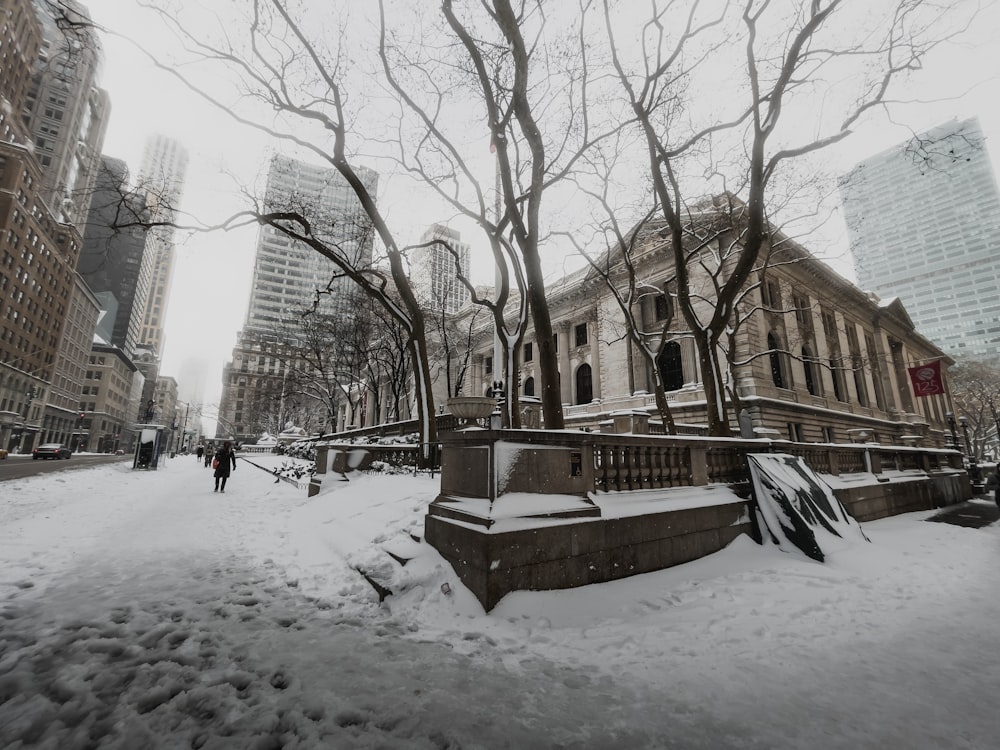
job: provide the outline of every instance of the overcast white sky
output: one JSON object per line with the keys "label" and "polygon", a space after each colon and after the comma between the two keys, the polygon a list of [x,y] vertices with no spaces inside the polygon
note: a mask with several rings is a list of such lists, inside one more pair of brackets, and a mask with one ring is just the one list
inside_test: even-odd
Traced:
{"label": "overcast white sky", "polygon": [[[203,218],[217,219],[241,208],[241,190],[262,182],[274,146],[254,131],[240,127],[208,105],[200,102],[121,39],[104,37],[105,61],[102,85],[109,91],[113,107],[103,153],[126,160],[134,174],[138,170],[144,141],[150,134],[161,133],[182,142],[192,156],[181,209]],[[207,404],[217,402],[221,392],[221,367],[231,354],[237,332],[244,320],[251,278],[256,232],[251,230],[189,237],[179,246],[168,313],[162,373],[182,379],[186,377],[185,362],[201,362],[205,377],[203,398]],[[843,172],[857,161],[908,138],[910,128],[919,131],[957,117],[979,116],[996,169],[1000,173],[1000,35],[1000,3],[987,2],[980,20],[963,44],[952,44],[935,52],[906,94],[921,101],[896,109],[897,126],[881,121],[859,129],[857,135],[829,155],[830,165]],[[96,22],[134,39],[147,50],[163,50],[172,40],[157,19],[139,7],[139,0],[84,0]],[[854,278],[841,229],[831,226],[821,253],[841,274]],[[380,185],[380,203],[404,209],[412,198],[409,185],[402,190],[384,177]],[[414,240],[422,227],[445,217],[419,215],[412,219]],[[487,263],[473,261],[475,275],[488,284],[492,273]],[[197,0],[176,0],[179,6],[199,6]],[[976,0],[959,0],[974,5]]]}

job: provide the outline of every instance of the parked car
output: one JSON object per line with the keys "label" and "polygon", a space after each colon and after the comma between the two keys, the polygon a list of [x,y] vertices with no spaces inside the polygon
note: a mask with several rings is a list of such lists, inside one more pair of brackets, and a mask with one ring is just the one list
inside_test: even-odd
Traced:
{"label": "parked car", "polygon": [[32,455],[33,461],[40,458],[49,459],[47,458],[58,459],[70,459],[72,452],[68,446],[61,444],[50,443],[40,445],[32,450]]}

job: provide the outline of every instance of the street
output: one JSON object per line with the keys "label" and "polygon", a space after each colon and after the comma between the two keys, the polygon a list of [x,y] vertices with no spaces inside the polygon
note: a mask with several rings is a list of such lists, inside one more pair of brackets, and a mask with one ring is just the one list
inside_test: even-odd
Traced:
{"label": "street", "polygon": [[103,464],[127,461],[132,462],[132,455],[115,455],[80,453],[74,453],[70,459],[55,459],[35,460],[29,455],[9,455],[6,459],[0,460],[0,481],[28,477],[48,472],[79,469]]}

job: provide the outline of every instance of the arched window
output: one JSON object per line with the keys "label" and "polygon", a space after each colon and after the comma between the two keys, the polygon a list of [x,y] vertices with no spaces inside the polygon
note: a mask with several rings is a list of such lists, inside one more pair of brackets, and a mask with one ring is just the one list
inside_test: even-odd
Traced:
{"label": "arched window", "polygon": [[787,388],[787,380],[785,376],[780,347],[780,343],[774,332],[769,332],[767,338],[767,343],[769,351],[769,357],[772,379],[775,386],[779,388]]}
{"label": "arched window", "polygon": [[525,396],[535,396],[535,382],[533,377],[528,377],[523,384],[523,390]]}
{"label": "arched window", "polygon": [[662,382],[666,391],[674,391],[682,388],[684,383],[684,377],[681,353],[681,347],[678,342],[672,341],[667,343],[657,360],[657,365]]}
{"label": "arched window", "polygon": [[589,364],[584,363],[576,370],[576,382],[577,404],[585,404],[589,403],[593,400],[592,377],[592,371]]}

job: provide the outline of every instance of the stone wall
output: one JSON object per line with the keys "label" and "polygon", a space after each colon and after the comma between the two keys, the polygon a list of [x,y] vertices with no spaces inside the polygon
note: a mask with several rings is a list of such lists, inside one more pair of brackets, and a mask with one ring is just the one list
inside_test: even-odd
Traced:
{"label": "stone wall", "polygon": [[722,549],[744,532],[758,538],[751,523],[747,501],[728,504],[612,519],[599,519],[560,523],[497,533],[431,515],[426,518],[425,537],[452,565],[461,579],[488,611],[508,593],[518,590],[552,590],[608,581],[663,569],[694,560]]}
{"label": "stone wall", "polygon": [[[859,522],[951,504],[972,497],[968,475],[956,464],[960,457],[955,451],[909,449],[896,446],[838,446],[651,436],[600,435],[587,433],[477,430],[447,435],[443,440],[441,494],[430,506],[425,521],[425,538],[446,558],[488,611],[510,591],[563,589],[663,569],[717,552],[744,533],[760,540],[748,499],[713,504],[708,489],[704,507],[669,509],[672,488],[712,485],[733,490],[727,497],[749,495],[745,453],[769,451],[800,454],[816,471],[849,477],[835,493]],[[638,498],[651,498],[648,512],[621,517],[603,517],[594,499],[629,495],[633,490]],[[518,516],[504,512],[508,497],[519,496]],[[555,495],[567,499],[556,509],[545,508],[545,499]]]}

